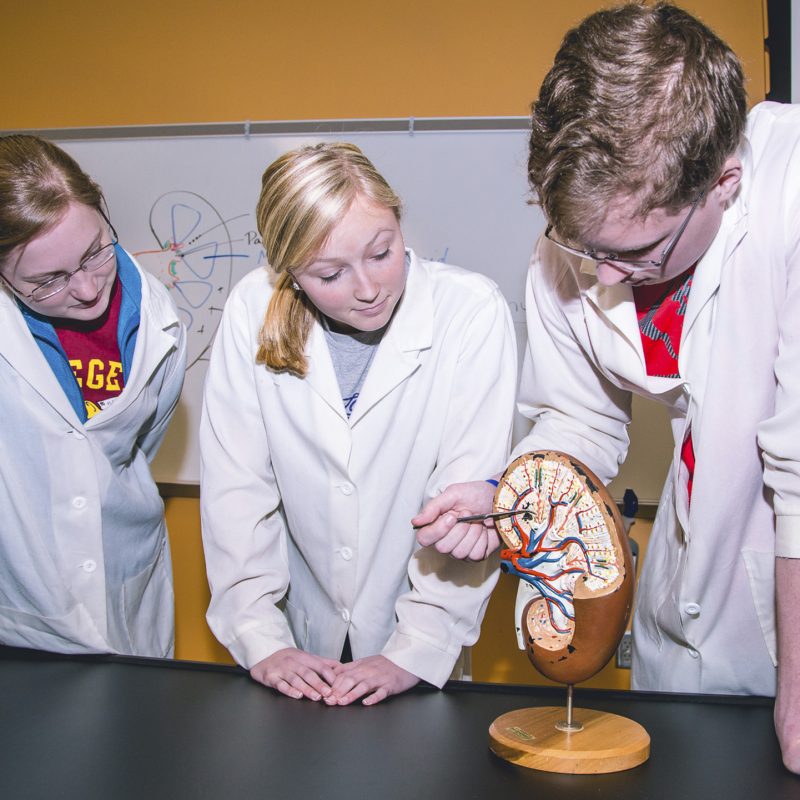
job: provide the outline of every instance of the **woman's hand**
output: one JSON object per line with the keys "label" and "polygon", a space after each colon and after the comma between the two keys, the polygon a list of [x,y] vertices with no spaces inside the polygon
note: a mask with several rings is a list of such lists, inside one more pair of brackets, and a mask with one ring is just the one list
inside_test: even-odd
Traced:
{"label": "woman's hand", "polygon": [[419,678],[398,666],[384,656],[374,655],[341,665],[336,668],[336,678],[331,687],[331,693],[325,697],[325,702],[330,705],[347,705],[361,698],[364,705],[373,705],[392,695],[401,693],[411,688],[419,682]]}
{"label": "woman's hand", "polygon": [[494,493],[494,487],[485,480],[451,485],[439,495],[431,499],[411,521],[417,529],[417,540],[421,546],[434,546],[437,551],[455,558],[476,561],[484,559],[499,547],[500,541],[492,520],[470,523],[456,523],[458,517],[491,512]]}
{"label": "woman's hand", "polygon": [[318,701],[331,695],[332,686],[337,679],[337,669],[343,666],[337,661],[317,656],[295,648],[286,648],[276,652],[259,662],[250,669],[250,674],[253,679],[294,699],[306,698],[311,700]]}

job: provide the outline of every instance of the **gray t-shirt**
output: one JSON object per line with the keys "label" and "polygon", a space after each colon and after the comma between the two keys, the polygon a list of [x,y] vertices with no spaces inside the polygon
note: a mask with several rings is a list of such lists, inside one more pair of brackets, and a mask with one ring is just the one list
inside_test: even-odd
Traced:
{"label": "gray t-shirt", "polygon": [[331,330],[329,320],[323,318],[323,327],[342,396],[343,403],[348,417],[350,417],[379,344],[388,326],[375,331],[346,333],[339,333]]}

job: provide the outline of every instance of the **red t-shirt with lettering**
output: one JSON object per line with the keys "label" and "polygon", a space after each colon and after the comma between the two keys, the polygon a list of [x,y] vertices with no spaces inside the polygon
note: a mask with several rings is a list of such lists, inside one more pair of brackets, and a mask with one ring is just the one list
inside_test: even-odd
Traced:
{"label": "red t-shirt with lettering", "polygon": [[[645,359],[647,374],[653,376],[679,378],[678,360],[682,329],[695,266],[666,283],[645,285],[634,287],[633,293]],[[682,445],[681,458],[688,471],[688,495],[691,500],[695,459],[690,429]]]}
{"label": "red t-shirt with lettering", "polygon": [[53,327],[66,354],[82,393],[89,418],[105,408],[123,391],[124,383],[117,331],[122,293],[118,276],[113,287],[108,308],[100,318],[87,323],[75,322]]}

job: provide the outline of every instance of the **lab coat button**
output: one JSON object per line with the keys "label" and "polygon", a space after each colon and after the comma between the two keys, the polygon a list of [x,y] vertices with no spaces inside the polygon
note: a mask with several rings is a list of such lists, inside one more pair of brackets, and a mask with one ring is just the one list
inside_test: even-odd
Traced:
{"label": "lab coat button", "polygon": [[688,654],[691,658],[695,659],[699,658],[700,655],[698,651],[692,647],[688,647],[687,650]]}
{"label": "lab coat button", "polygon": [[84,571],[88,573],[93,573],[97,568],[97,562],[91,559],[87,559],[81,566]]}
{"label": "lab coat button", "polygon": [[344,495],[348,496],[352,494],[353,490],[353,486],[349,483],[345,483],[340,486],[340,490]]}
{"label": "lab coat button", "polygon": [[86,498],[82,497],[83,496],[78,496],[73,499],[72,504],[74,508],[79,510],[84,508],[87,503]]}
{"label": "lab coat button", "polygon": [[692,617],[699,617],[701,609],[700,605],[696,603],[691,602],[686,604],[685,608],[686,614]]}
{"label": "lab coat button", "polygon": [[340,551],[341,558],[347,561],[352,560],[353,553],[352,549],[348,547],[343,547]]}
{"label": "lab coat button", "polygon": [[349,622],[350,620],[350,614],[348,610],[344,608],[341,612],[341,616],[342,618],[345,622]]}

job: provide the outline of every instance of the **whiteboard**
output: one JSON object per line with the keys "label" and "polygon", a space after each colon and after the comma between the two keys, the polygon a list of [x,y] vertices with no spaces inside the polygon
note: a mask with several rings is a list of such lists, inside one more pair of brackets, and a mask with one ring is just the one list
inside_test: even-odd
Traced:
{"label": "whiteboard", "polygon": [[[152,469],[157,482],[168,484],[195,484],[199,482],[199,453],[197,436],[209,351],[228,292],[243,275],[264,263],[264,254],[253,216],[263,171],[280,153],[307,143],[345,139],[359,145],[404,201],[403,230],[406,241],[421,257],[449,262],[487,275],[496,281],[510,305],[521,350],[524,342],[524,290],[526,267],[535,241],[545,226],[540,209],[529,204],[526,177],[526,129],[272,134],[69,140],[59,142],[102,187],[121,243],[150,271],[167,284],[189,331],[188,368],[180,404]],[[631,479],[623,472],[611,488],[617,498],[631,485],[644,503],[658,499],[670,448],[662,454],[665,424],[658,410],[637,407],[634,429],[643,429],[641,458],[633,449],[627,463]],[[517,419],[515,439],[525,432],[525,421]]]}

